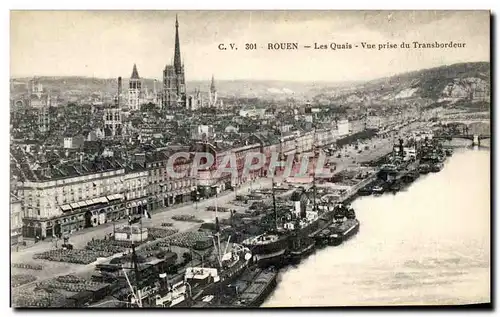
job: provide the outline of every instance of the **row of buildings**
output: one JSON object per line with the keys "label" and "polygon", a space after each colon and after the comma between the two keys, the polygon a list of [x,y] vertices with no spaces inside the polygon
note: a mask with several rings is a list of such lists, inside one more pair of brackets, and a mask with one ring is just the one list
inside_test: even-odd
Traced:
{"label": "row of buildings", "polygon": [[[174,166],[175,172],[184,172],[183,178],[173,178],[167,169],[167,161],[177,151],[161,148],[147,152],[134,154],[129,160],[117,159],[113,157],[97,158],[92,161],[83,160],[35,168],[17,162],[18,180],[12,187],[11,214],[13,220],[11,235],[13,243],[17,242],[20,236],[43,239],[122,219],[132,214],[141,214],[146,210],[153,212],[158,209],[214,195],[217,189],[226,190],[238,187],[259,177],[266,176],[273,153],[281,153],[284,161],[289,154],[297,156],[313,150],[314,145],[323,146],[333,143],[338,137],[338,130],[325,129],[296,134],[277,135],[268,133],[258,133],[250,135],[241,145],[234,147],[215,142],[198,141],[180,151],[191,153],[189,159],[176,158]],[[212,166],[193,175],[191,170],[194,156],[200,152],[211,153],[216,159]],[[244,174],[244,158],[250,153],[263,153],[266,160],[264,167]],[[230,155],[236,156],[238,176],[230,173],[217,174],[216,168]]]}

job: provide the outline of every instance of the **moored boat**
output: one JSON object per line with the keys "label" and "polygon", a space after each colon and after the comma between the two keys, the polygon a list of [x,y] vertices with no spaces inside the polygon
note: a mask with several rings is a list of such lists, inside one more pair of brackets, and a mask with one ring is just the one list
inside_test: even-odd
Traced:
{"label": "moored boat", "polygon": [[366,186],[362,188],[358,191],[358,195],[363,196],[368,196],[372,194],[372,187],[370,186]]}
{"label": "moored boat", "polygon": [[330,227],[329,245],[338,246],[351,237],[356,234],[359,230],[360,222],[356,219],[347,219],[340,223],[336,223],[331,226]]}
{"label": "moored boat", "polygon": [[298,247],[291,247],[287,255],[287,259],[289,264],[297,264],[304,258],[308,256],[314,252],[315,248],[315,240],[311,238],[307,237],[306,236],[305,241],[301,242]]}
{"label": "moored boat", "polygon": [[346,211],[343,218],[341,211],[336,215],[336,219],[334,223],[329,227],[330,232],[328,244],[335,246],[340,245],[344,241],[348,239],[358,232],[360,224],[356,217],[354,210],[351,208],[345,208]]}
{"label": "moored boat", "polygon": [[380,195],[384,193],[385,189],[382,185],[377,185],[372,188],[372,193],[375,195]]}
{"label": "moored boat", "polygon": [[265,300],[269,294],[276,288],[278,272],[273,268],[265,270],[260,270],[245,289],[237,296],[231,304],[230,307],[240,308],[247,307],[259,307]]}
{"label": "moored boat", "polygon": [[443,163],[436,163],[431,166],[431,171],[433,172],[437,172],[441,171],[444,166]]}
{"label": "moored boat", "polygon": [[430,172],[430,165],[425,163],[424,164],[420,164],[419,167],[419,173],[422,174],[426,174]]}
{"label": "moored boat", "polygon": [[252,262],[262,267],[273,266],[271,265],[280,266],[283,262],[284,256],[287,250],[289,242],[289,233],[285,231],[279,231],[272,233],[267,233],[246,239],[242,243],[244,246],[250,249],[253,255]]}
{"label": "moored boat", "polygon": [[310,245],[310,236],[324,225],[329,222],[333,215],[333,211],[325,211],[315,208],[308,208],[309,199],[305,191],[299,190],[292,194],[291,200],[294,201],[295,207],[286,214],[285,220],[283,220],[281,226],[276,228],[274,233],[266,233],[262,235],[250,238],[243,241],[243,245],[249,248],[253,255],[253,261],[261,267],[275,266],[279,267],[287,264],[286,254],[291,250],[306,250]]}
{"label": "moored boat", "polygon": [[389,189],[393,192],[397,192],[401,190],[401,183],[399,181],[395,181],[390,185]]}

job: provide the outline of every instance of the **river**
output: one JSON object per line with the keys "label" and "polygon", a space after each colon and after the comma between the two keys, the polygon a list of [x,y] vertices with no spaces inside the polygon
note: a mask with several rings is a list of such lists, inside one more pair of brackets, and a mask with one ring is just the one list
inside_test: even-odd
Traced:
{"label": "river", "polygon": [[318,251],[295,267],[288,268],[280,273],[278,286],[262,306],[267,307],[318,306],[408,305],[461,304],[490,302],[490,150],[461,148],[448,158],[442,171],[422,176],[407,189],[396,194],[385,194],[378,197],[368,196],[359,198],[352,204],[361,223],[360,231],[355,237],[338,247],[328,247]]}

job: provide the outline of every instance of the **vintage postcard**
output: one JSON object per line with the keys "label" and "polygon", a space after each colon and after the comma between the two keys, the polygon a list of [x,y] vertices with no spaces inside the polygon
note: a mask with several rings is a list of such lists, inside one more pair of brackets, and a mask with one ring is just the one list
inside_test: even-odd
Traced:
{"label": "vintage postcard", "polygon": [[490,146],[491,142],[490,11],[10,11],[10,267],[11,307],[70,308],[200,308],[386,306],[491,304]]}

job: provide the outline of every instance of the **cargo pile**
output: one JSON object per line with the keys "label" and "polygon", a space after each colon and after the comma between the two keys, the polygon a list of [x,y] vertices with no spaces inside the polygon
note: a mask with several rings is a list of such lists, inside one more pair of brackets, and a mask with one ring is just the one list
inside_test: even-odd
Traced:
{"label": "cargo pile", "polygon": [[118,253],[122,253],[131,248],[131,243],[127,241],[123,241],[111,239],[93,239],[87,243],[86,248],[88,250],[99,252],[104,252],[111,255]]}
{"label": "cargo pile", "polygon": [[16,274],[11,276],[11,284],[14,288],[25,284],[30,283],[36,280],[38,278],[34,276],[27,274]]}
{"label": "cargo pile", "polygon": [[195,245],[197,241],[204,240],[208,238],[208,234],[201,232],[182,232],[168,237],[164,240],[160,241],[158,245],[162,247],[167,247],[171,245],[176,246],[187,248],[191,248]]}
{"label": "cargo pile", "polygon": [[41,282],[37,284],[37,289],[42,289],[46,290],[59,289],[67,291],[76,293],[84,291],[96,291],[106,286],[107,284],[95,282],[87,280],[72,276],[63,276],[65,277],[60,277],[46,281]]}
{"label": "cargo pile", "polygon": [[42,270],[43,268],[43,266],[39,264],[35,264],[21,263],[13,263],[12,262],[11,267],[16,268],[26,269],[37,270]]}
{"label": "cargo pile", "polygon": [[192,222],[199,223],[203,223],[204,221],[195,217],[194,215],[176,215],[171,217],[173,218],[171,219],[178,221]]}
{"label": "cargo pile", "polygon": [[[230,212],[231,210],[230,208],[222,207],[218,207],[217,210],[219,212]],[[208,211],[215,211],[215,206],[209,206],[205,209]]]}
{"label": "cargo pile", "polygon": [[159,239],[165,238],[174,234],[178,232],[178,229],[173,229],[155,228],[148,228],[148,238],[150,238],[154,240]]}
{"label": "cargo pile", "polygon": [[85,279],[69,274],[70,275],[65,275],[57,277],[56,278],[57,281],[65,283],[79,283],[85,281]]}
{"label": "cargo pile", "polygon": [[47,251],[33,255],[33,259],[41,259],[58,262],[63,262],[79,264],[89,264],[96,261],[100,257],[108,257],[114,254],[113,252],[109,251],[102,251],[82,250],[78,249],[66,250],[59,249]]}
{"label": "cargo pile", "polygon": [[47,307],[54,306],[55,303],[60,302],[65,300],[64,296],[57,292],[35,289],[36,290],[21,289],[13,291],[12,295],[13,303],[12,303],[14,307]]}

